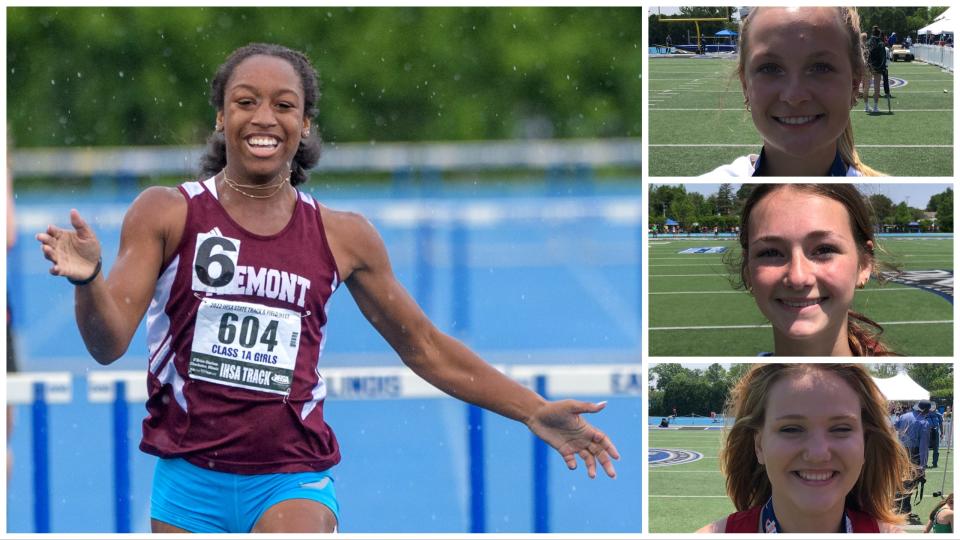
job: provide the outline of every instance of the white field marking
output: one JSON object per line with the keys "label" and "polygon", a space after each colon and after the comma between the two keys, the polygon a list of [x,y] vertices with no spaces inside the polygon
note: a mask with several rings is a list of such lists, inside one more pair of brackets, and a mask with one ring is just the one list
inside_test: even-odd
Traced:
{"label": "white field marking", "polygon": [[[742,94],[742,90],[693,90],[689,93],[725,93]],[[924,91],[917,90],[913,91],[900,91],[896,93],[899,94],[942,94],[942,90],[930,91]]]}
{"label": "white field marking", "polygon": [[[661,264],[648,264],[647,267],[700,267],[713,266],[725,264],[722,260],[718,259],[713,261],[704,261],[700,263],[686,264],[675,263]],[[942,259],[929,259],[913,260],[905,262],[904,264],[911,265],[920,264],[943,263],[945,264],[952,263],[952,259],[940,258]]]}
{"label": "white field marking", "polygon": [[655,495],[651,493],[649,496],[651,498],[682,498],[689,499],[712,498],[716,498],[729,499],[728,495]]}
{"label": "white field marking", "polygon": [[[659,111],[695,111],[700,112],[733,111],[745,113],[748,112],[742,107],[738,108],[658,108]],[[898,109],[898,112],[953,112],[953,109]]]}
{"label": "white field marking", "polygon": [[721,473],[721,470],[666,470],[670,468],[669,466],[664,466],[658,467],[651,468],[650,473],[715,473]]}
{"label": "white field marking", "polygon": [[[735,74],[709,73],[688,72],[691,76],[697,76],[695,80],[712,80],[729,81],[730,85],[739,84]],[[943,83],[950,83],[953,79],[938,79],[907,79],[909,84],[918,83],[932,83],[936,82]],[[651,78],[650,81],[689,81],[693,79],[689,78]],[[912,91],[906,91],[907,86],[903,86],[895,89],[904,89],[904,93],[912,93]],[[665,75],[680,75],[688,73],[682,72],[680,73],[668,73]]]}
{"label": "white field marking", "polygon": [[725,278],[728,277],[724,274],[684,274],[680,275],[668,274],[661,275],[653,274],[649,274],[649,277],[653,278],[654,277],[721,277]]}
{"label": "white field marking", "polygon": [[[749,147],[759,147],[760,142],[752,144],[648,144],[649,147]],[[949,148],[953,149],[954,145],[892,145],[870,144],[857,144],[857,148]]]}
{"label": "white field marking", "polygon": [[723,260],[717,260],[715,261],[705,261],[704,263],[696,264],[649,264],[648,267],[695,267],[710,266],[715,265],[722,264]]}
{"label": "white field marking", "polygon": [[[709,326],[688,326],[666,327],[650,327],[649,331],[660,330],[703,330],[726,329],[744,329],[767,328],[771,328],[770,324],[762,325],[731,325]],[[933,324],[952,324],[954,320],[935,320],[931,321],[896,321],[878,322],[878,324],[883,325]]]}
{"label": "white field marking", "polygon": [[[674,291],[672,292],[648,292],[648,294],[653,295],[689,294],[747,294],[746,291]],[[914,291],[926,291],[918,287],[889,287],[885,288],[857,289],[855,292],[857,294],[877,292]]]}
{"label": "white field marking", "polygon": [[723,71],[716,71],[711,72],[705,71],[702,72],[698,70],[662,70],[657,69],[657,74],[668,74],[672,75],[679,74],[723,74]]}

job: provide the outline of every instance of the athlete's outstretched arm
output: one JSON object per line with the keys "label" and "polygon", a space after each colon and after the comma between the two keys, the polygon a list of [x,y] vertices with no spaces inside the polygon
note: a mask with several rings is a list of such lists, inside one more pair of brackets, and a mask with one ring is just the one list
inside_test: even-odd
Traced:
{"label": "athlete's outstretched arm", "polygon": [[597,461],[610,477],[616,476],[612,459],[620,459],[616,448],[608,437],[581,418],[580,414],[600,411],[605,405],[569,400],[550,402],[496,370],[460,342],[438,330],[395,278],[383,242],[372,226],[360,215],[328,212],[324,217],[341,276],[364,315],[397,352],[407,366],[425,380],[450,395],[526,424],[535,434],[559,451],[570,469],[575,468],[578,454],[585,463],[589,476],[595,478]]}
{"label": "athlete's outstretched arm", "polygon": [[[181,226],[185,215],[185,203],[179,213],[176,197],[183,199],[176,191],[169,188],[150,188],[141,194],[133,203],[124,218],[118,256],[107,278],[102,270],[90,283],[75,286],[75,310],[78,327],[90,354],[101,364],[110,364],[124,354],[146,310],[154,290],[164,255],[164,249],[170,227],[178,218]],[[84,281],[94,274],[101,259],[101,246],[93,231],[76,210],[72,210],[70,216],[72,230],[49,225],[46,231],[36,235],[45,258],[52,263],[49,273],[78,281]]]}

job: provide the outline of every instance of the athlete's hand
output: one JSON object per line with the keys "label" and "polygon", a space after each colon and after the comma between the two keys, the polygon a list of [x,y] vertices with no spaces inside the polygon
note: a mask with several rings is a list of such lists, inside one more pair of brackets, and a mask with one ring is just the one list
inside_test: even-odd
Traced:
{"label": "athlete's hand", "polygon": [[581,418],[580,414],[600,412],[605,406],[605,402],[595,404],[571,400],[544,403],[526,422],[529,429],[559,452],[571,471],[577,467],[576,456],[580,456],[586,465],[589,478],[596,478],[596,465],[598,461],[608,476],[615,479],[616,474],[612,459],[618,460],[620,456],[613,442],[603,433]]}
{"label": "athlete's hand", "polygon": [[70,219],[73,231],[49,225],[45,233],[41,232],[36,235],[36,239],[41,243],[41,247],[44,257],[53,263],[49,271],[53,275],[66,277],[75,280],[83,280],[89,278],[94,272],[101,255],[101,246],[93,231],[83,219],[77,210],[73,209],[70,213]]}

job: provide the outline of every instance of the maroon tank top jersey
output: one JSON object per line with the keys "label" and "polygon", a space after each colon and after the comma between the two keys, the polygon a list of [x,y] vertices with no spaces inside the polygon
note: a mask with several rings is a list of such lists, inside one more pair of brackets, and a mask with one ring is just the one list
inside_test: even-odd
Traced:
{"label": "maroon tank top jersey", "polygon": [[171,261],[163,267],[147,316],[149,359],[147,417],[143,423],[142,451],[162,457],[181,457],[198,466],[231,473],[251,474],[326,470],[340,461],[337,440],[322,416],[326,388],[317,366],[326,339],[327,304],[339,281],[316,201],[309,195],[299,192],[292,218],[282,231],[269,237],[249,233],[233,220],[218,201],[213,178],[204,182],[188,182],[179,187],[189,204],[183,237]]}

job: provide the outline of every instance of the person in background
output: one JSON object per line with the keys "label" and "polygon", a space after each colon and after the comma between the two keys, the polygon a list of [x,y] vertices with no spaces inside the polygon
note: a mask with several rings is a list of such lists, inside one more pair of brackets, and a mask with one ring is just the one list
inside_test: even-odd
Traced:
{"label": "person in background", "polygon": [[[889,81],[889,60],[888,53],[891,48],[892,50],[892,45],[884,48],[884,61],[882,74],[882,78],[884,90],[884,97],[891,98],[893,97],[890,92]],[[882,36],[882,40],[886,43],[890,40],[885,36]]]}
{"label": "person in background", "polygon": [[930,448],[932,451],[932,462],[929,468],[937,468],[939,459],[939,450],[940,442],[943,438],[944,418],[943,414],[939,412],[934,403],[929,413],[930,425]]}
{"label": "person in background", "polygon": [[952,492],[931,511],[928,522],[923,533],[953,533],[953,520],[954,516],[953,503],[954,494]]}
{"label": "person in background", "polygon": [[[886,51],[879,26],[872,27],[872,35],[868,39],[866,43],[867,63],[870,72],[869,76],[864,84],[864,94],[865,112],[879,113],[878,103],[880,92],[880,85],[883,74],[886,68]],[[874,90],[873,103],[872,111],[869,106],[870,86],[871,81]]]}

